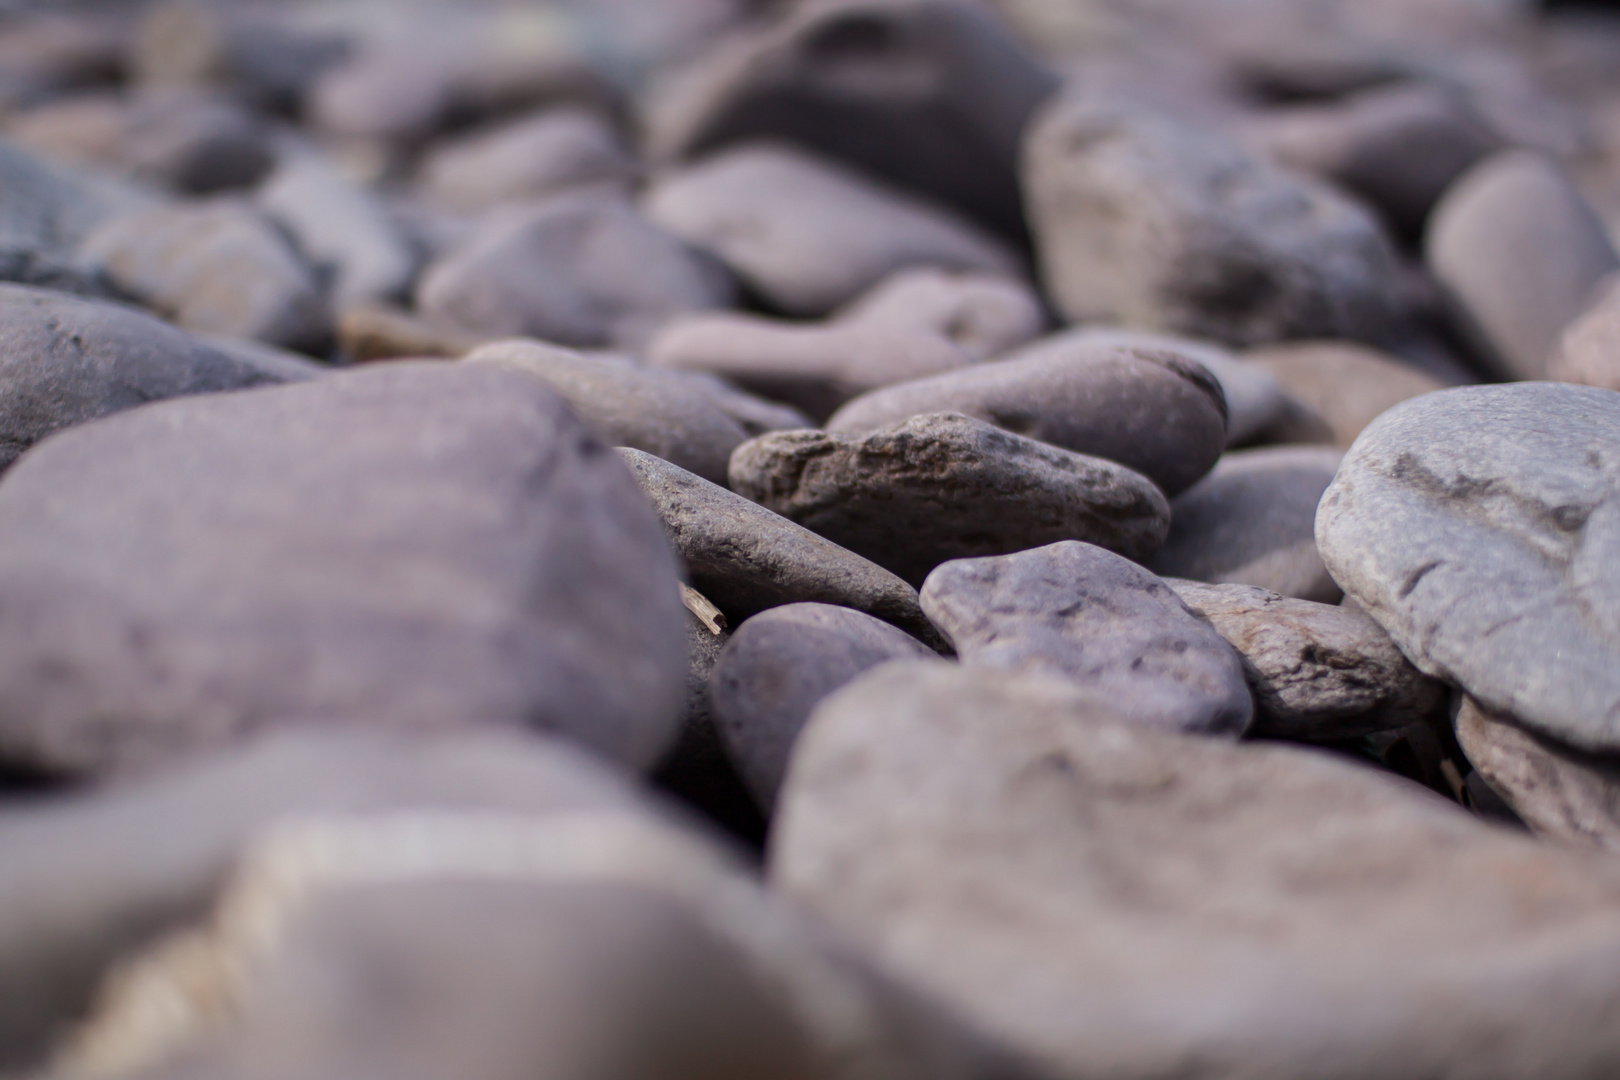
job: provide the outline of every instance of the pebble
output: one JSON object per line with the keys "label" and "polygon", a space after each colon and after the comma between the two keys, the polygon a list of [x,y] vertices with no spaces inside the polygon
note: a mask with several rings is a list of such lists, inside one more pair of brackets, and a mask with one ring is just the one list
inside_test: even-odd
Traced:
{"label": "pebble", "polygon": [[1094,345],[1060,336],[998,361],[869,393],[851,401],[828,420],[828,429],[838,433],[865,433],[926,413],[955,411],[1019,434],[1079,453],[1115,461],[1148,477],[1171,497],[1191,486],[1214,466],[1226,442],[1226,406],[1220,386],[1204,367],[1175,352]]}
{"label": "pebble", "polygon": [[1429,214],[1448,186],[1470,167],[1499,148],[1502,140],[1456,90],[1421,81],[1399,81],[1364,89],[1321,103],[1263,112],[1245,134],[1246,144],[1282,165],[1316,175],[1362,197],[1379,210],[1391,227],[1406,237],[1420,237]]}
{"label": "pebble", "polygon": [[1255,714],[1249,736],[1310,742],[1348,739],[1432,721],[1443,714],[1448,698],[1447,687],[1416,670],[1375,621],[1359,609],[1290,598],[1256,587],[1230,584],[1214,585],[1168,578],[1166,583],[1194,614],[1208,623],[1238,652],[1254,700]]}
{"label": "pebble", "polygon": [[631,475],[538,379],[487,366],[400,363],[265,390],[174,400],[85,424],[42,445],[0,482],[0,737],[6,761],[41,772],[85,776],[159,768],[182,754],[232,743],[258,731],[302,724],[381,726],[414,732],[486,723],[560,731],[633,768],[656,762],[674,735],[684,662],[677,563]]}
{"label": "pebble", "polygon": [[1070,541],[1011,555],[946,562],[929,575],[921,594],[924,611],[949,639],[966,666],[1009,671],[1045,672],[1066,678],[1108,703],[1119,718],[1163,730],[1215,735],[1242,735],[1255,712],[1239,657],[1223,638],[1194,616],[1166,583],[1122,557],[1092,545]]}
{"label": "pebble", "polygon": [[530,336],[574,347],[640,347],[667,320],[686,312],[725,307],[733,300],[735,285],[726,270],[643,218],[621,195],[596,189],[560,195],[534,206],[493,214],[467,242],[428,265],[416,288],[416,304],[424,314],[487,336]]}
{"label": "pebble", "polygon": [[888,186],[832,160],[780,143],[745,143],[655,177],[642,202],[648,219],[693,244],[713,252],[752,290],[778,312],[799,317],[820,317],[851,301],[897,270],[917,265],[1016,276],[1021,272],[1018,258],[1007,245],[946,208]]}
{"label": "pebble", "polygon": [[1372,349],[1349,342],[1321,341],[1273,345],[1244,354],[1244,362],[1273,376],[1288,393],[1325,420],[1338,447],[1347,450],[1361,432],[1378,416],[1405,400],[1447,388],[1445,383],[1406,363]]}
{"label": "pebble", "polygon": [[162,399],[281,382],[284,376],[266,370],[261,363],[242,361],[152,317],[122,305],[77,298],[50,291],[0,283],[0,469],[8,468],[30,446],[53,432],[106,415]]}
{"label": "pebble", "polygon": [[1595,298],[1589,307],[1566,327],[1548,365],[1547,377],[1553,380],[1620,391],[1620,308],[1620,273],[1604,279],[1594,291]]}
{"label": "pebble", "polygon": [[1397,314],[1392,282],[1397,259],[1379,224],[1362,206],[1320,183],[1275,168],[1220,137],[1154,112],[1079,99],[1063,99],[1044,108],[1025,134],[1024,187],[1045,289],[1058,310],[1071,321],[1106,321],[1244,346],[1302,337],[1342,337],[1378,341],[1394,332]]}
{"label": "pebble", "polygon": [[849,400],[873,389],[965,368],[974,359],[946,337],[930,332],[842,323],[800,324],[735,313],[684,316],[667,324],[647,347],[647,361],[654,366],[713,374],[747,390],[794,406],[823,421]]}
{"label": "pebble", "polygon": [[252,339],[296,349],[318,349],[331,335],[330,314],[313,272],[271,221],[249,204],[230,199],[153,208],[113,219],[88,235],[80,252],[84,265],[105,276],[120,290],[188,330]]}
{"label": "pebble", "polygon": [[985,10],[962,3],[916,3],[909,0],[844,0],[837,4],[799,5],[774,24],[739,33],[654,88],[649,119],[649,144],[655,158],[685,157],[743,140],[777,138],[809,147],[897,185],[921,191],[1011,236],[1024,229],[1017,179],[1019,134],[1037,105],[1056,88],[1056,78]]}
{"label": "pebble", "polygon": [[1042,301],[1028,285],[1014,278],[972,272],[943,270],[934,266],[898,270],[837,312],[838,323],[860,327],[925,332],[945,337],[977,361],[991,360],[1037,338],[1047,325]]}
{"label": "pebble", "polygon": [[466,356],[464,363],[499,366],[538,378],[563,397],[578,416],[608,445],[633,447],[661,457],[710,481],[724,481],[732,451],[749,438],[748,433],[702,388],[688,383],[677,374],[642,368],[620,358],[588,355],[534,341],[503,341],[484,346]]}
{"label": "pebble", "polygon": [[1323,447],[1271,447],[1227,453],[1205,479],[1173,500],[1171,529],[1165,544],[1148,563],[1157,574],[1208,582],[1251,585],[1305,600],[1336,604],[1343,594],[1318,555],[1314,528],[1318,505],[1340,466],[1341,451]]}
{"label": "pebble", "polygon": [[1419,669],[1461,687],[1487,709],[1577,748],[1595,752],[1620,750],[1620,628],[1615,621],[1617,514],[1620,502],[1620,399],[1613,392],[1552,382],[1451,389],[1408,401],[1381,416],[1359,437],[1321,503],[1315,528],[1320,552],[1335,581],[1382,626]]}
{"label": "pebble", "polygon": [[382,205],[370,192],[352,183],[321,156],[304,148],[285,149],[275,170],[257,194],[260,207],[292,234],[302,254],[330,278],[331,305],[339,312],[358,305],[399,300],[405,296],[418,270],[418,255]]}
{"label": "pebble", "polygon": [[866,670],[888,661],[932,657],[933,652],[914,638],[887,623],[849,608],[818,603],[795,603],[768,610],[743,622],[729,641],[710,675],[709,694],[721,739],[760,807],[768,812],[774,804],[798,734],[819,702]]}
{"label": "pebble", "polygon": [[1458,329],[1497,376],[1504,379],[1545,379],[1547,364],[1563,330],[1586,308],[1604,277],[1620,268],[1620,261],[1599,220],[1562,169],[1555,162],[1530,151],[1508,149],[1483,160],[1451,186],[1431,216],[1424,239],[1425,263],[1449,296]]}
{"label": "pebble", "polygon": [[93,269],[81,266],[78,247],[97,227],[109,219],[151,205],[151,199],[134,191],[62,166],[52,165],[6,141],[0,141],[0,280],[96,296],[108,294],[107,284]]}
{"label": "pebble", "polygon": [[1571,846],[1606,852],[1620,851],[1620,760],[1611,755],[1592,755],[1532,733],[1481,707],[1477,702],[1463,694],[1458,702],[1454,720],[1457,740],[1478,774],[1536,835]]}
{"label": "pebble", "polygon": [[892,624],[923,641],[938,641],[938,635],[919,606],[916,590],[894,574],[746,498],[653,455],[623,447],[619,450],[661,519],[672,544],[685,563],[694,587],[716,605],[734,626],[769,608],[809,602],[847,607]]}
{"label": "pebble", "polygon": [[1501,1080],[1535,1074],[1571,1078],[1620,1069],[1620,1039],[1609,1024],[1620,946],[1620,869],[1484,824],[1407,782],[1315,750],[1178,737],[1113,720],[1112,704],[1061,681],[934,663],[884,665],[822,702],[801,736],[778,803],[768,880],[900,976],[936,995],[1058,1076],[1307,1076],[1330,1064],[1339,1075],[1411,1080],[1451,1073]]}
{"label": "pebble", "polygon": [[563,107],[540,112],[451,140],[435,142],[420,168],[420,183],[425,196],[461,211],[478,211],[512,201],[544,198],[578,186],[629,182],[635,175],[638,166],[611,125],[596,113],[579,107]]}
{"label": "pebble", "polygon": [[761,436],[738,447],[731,459],[728,482],[733,490],[918,585],[934,567],[947,560],[1008,553],[1063,540],[1086,540],[1139,559],[1159,548],[1168,529],[1169,505],[1151,481],[1127,468],[1010,433],[958,413],[930,413],[861,436],[819,431],[781,432]]}

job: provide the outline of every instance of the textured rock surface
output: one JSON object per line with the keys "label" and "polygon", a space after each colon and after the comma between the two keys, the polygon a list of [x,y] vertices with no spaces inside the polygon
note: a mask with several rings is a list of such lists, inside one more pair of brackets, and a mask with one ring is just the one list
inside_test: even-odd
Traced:
{"label": "textured rock surface", "polygon": [[713,251],[749,286],[777,310],[796,316],[820,316],[855,298],[894,271],[919,264],[1011,275],[1019,272],[1018,260],[1008,247],[950,211],[787,144],[743,144],[657,178],[644,198],[648,218],[689,242]]}
{"label": "textured rock surface", "polygon": [[1317,550],[1314,528],[1318,503],[1336,474],[1342,454],[1333,448],[1280,447],[1231,452],[1223,458],[1210,475],[1172,501],[1172,521],[1168,540],[1148,564],[1159,574],[1209,582],[1252,585],[1303,599],[1336,604],[1342,589],[1329,575]]}
{"label": "textured rock surface", "polygon": [[1089,544],[1066,542],[1012,555],[950,562],[930,573],[921,593],[925,613],[948,637],[967,666],[1059,674],[1111,704],[1115,714],[1131,722],[1165,730],[1207,734],[1243,734],[1255,712],[1241,663],[1229,644],[1192,614],[1166,583],[1119,556]]}
{"label": "textured rock surface", "polygon": [[1452,389],[1406,402],[1385,414],[1362,433],[1322,501],[1317,521],[1318,548],[1335,580],[1390,633],[1397,645],[1425,672],[1459,685],[1488,709],[1591,752],[1620,749],[1620,578],[1613,573],[1620,535],[1620,398],[1610,391],[1550,383]]}
{"label": "textured rock surface", "polygon": [[1226,405],[1219,385],[1204,368],[1176,352],[1130,349],[1070,340],[1066,336],[1039,343],[999,361],[875,391],[851,401],[827,422],[831,432],[866,433],[921,414],[947,411],[965,414],[1015,433],[1081,453],[1116,461],[1147,476],[1172,497],[1193,484],[1215,464],[1226,442]]}
{"label": "textured rock surface", "polygon": [[957,370],[968,366],[974,359],[943,335],[922,331],[834,323],[809,325],[783,322],[737,313],[686,316],[668,324],[648,346],[647,361],[654,366],[710,373],[763,396],[789,403],[816,418],[825,419],[850,399],[877,388]]}
{"label": "textured rock surface", "polygon": [[115,218],[91,233],[81,250],[82,258],[123,292],[189,330],[254,339],[288,347],[317,350],[330,334],[330,315],[313,273],[266,217],[245,203],[225,200],[154,208]]}
{"label": "textured rock surface", "polygon": [[1620,1043],[1614,1025],[1620,931],[1620,870],[1486,826],[1407,783],[1314,751],[1179,738],[1108,721],[1110,706],[1062,683],[936,664],[885,666],[824,701],[803,733],[780,801],[769,878],[908,978],[1068,1076],[1286,1077],[1319,1074],[1414,1080],[1449,1074],[1497,1080],[1533,1074],[1571,1080],[1620,1069]]}
{"label": "textured rock surface", "polygon": [[1455,706],[1455,731],[1459,744],[1481,777],[1537,835],[1577,846],[1609,851],[1620,850],[1620,758],[1592,755],[1526,731],[1505,718],[1487,712],[1468,696],[1460,694]]}
{"label": "textured rock surface", "polygon": [[1620,268],[1620,260],[1597,218],[1563,170],[1545,157],[1526,151],[1504,151],[1482,161],[1455,183],[1432,213],[1424,241],[1427,266],[1451,298],[1457,325],[1500,378],[1545,379],[1549,358],[1563,329],[1585,309],[1604,276]]}
{"label": "textured rock surface", "polygon": [[748,138],[781,138],[818,149],[901,186],[926,192],[1014,236],[1024,229],[1017,183],[1018,137],[1031,112],[1055,86],[1055,79],[982,9],[954,0],[842,0],[796,7],[775,24],[739,37],[707,56],[686,75],[655,94],[650,143],[655,156],[683,155]]}
{"label": "textured rock surface", "polygon": [[257,364],[243,363],[154,318],[121,305],[79,299],[58,293],[12,285],[0,285],[0,469],[8,466],[36,441],[59,429],[159,399],[280,382]]}
{"label": "textured rock surface", "polygon": [[259,730],[297,724],[368,724],[420,730],[489,723],[557,729],[634,766],[647,766],[665,749],[677,716],[684,655],[676,563],[657,522],[621,461],[589,435],[552,391],[530,377],[486,367],[400,364],[260,391],[165,402],[66,432],[32,454],[0,483],[0,742],[6,760],[43,771],[92,774],[156,766],[184,752],[232,742]]}
{"label": "textured rock surface", "polygon": [[1241,585],[1211,585],[1171,578],[1166,583],[1192,612],[1209,623],[1238,652],[1255,703],[1255,720],[1248,733],[1252,736],[1310,741],[1344,739],[1396,729],[1437,718],[1445,708],[1448,692],[1444,685],[1422,674],[1400,652],[1381,627],[1361,610],[1285,597],[1263,589]]}
{"label": "textured rock surface", "polygon": [[1215,135],[1150,112],[1080,100],[1062,100],[1042,110],[1025,136],[1023,183],[1047,293],[1060,311],[1072,321],[1105,320],[1246,346],[1313,335],[1377,340],[1391,332],[1396,314],[1391,282],[1396,262],[1390,244],[1368,212],[1325,186],[1274,168]]}
{"label": "textured rock surface", "polygon": [[647,453],[635,450],[620,451],[659,515],[677,553],[685,560],[693,585],[725,613],[733,626],[763,610],[791,603],[814,602],[849,607],[895,625],[924,640],[937,640],[937,633],[920,610],[915,589],[890,572],[750,500]]}
{"label": "textured rock surface", "polygon": [[890,625],[851,609],[812,602],[778,607],[749,619],[738,628],[711,672],[709,693],[720,735],[732,759],[760,806],[767,811],[773,806],[797,736],[817,703],[868,669],[892,660],[929,658],[934,655],[926,646]]}
{"label": "textured rock surface", "polygon": [[1243,361],[1272,375],[1293,396],[1327,421],[1339,446],[1347,450],[1363,429],[1381,414],[1404,400],[1446,388],[1438,379],[1396,359],[1353,343],[1324,341],[1277,345],[1249,352]]}
{"label": "textured rock surface", "polygon": [[539,378],[569,402],[572,408],[607,444],[628,446],[657,455],[707,479],[724,482],[731,452],[748,438],[746,432],[708,393],[669,373],[645,369],[615,357],[594,357],[534,341],[507,341],[485,346],[466,356],[464,363],[498,366]]}
{"label": "textured rock surface", "polygon": [[572,346],[640,346],[666,320],[681,313],[727,306],[736,289],[726,270],[644,219],[618,194],[589,190],[557,196],[533,207],[513,209],[488,218],[465,243],[430,264],[417,285],[416,302],[424,313],[490,336],[532,336]]}
{"label": "textured rock surface", "polygon": [[810,431],[767,434],[742,445],[732,456],[729,477],[731,489],[918,584],[933,568],[948,559],[1002,554],[1067,539],[1081,539],[1143,559],[1161,544],[1168,527],[1168,507],[1161,492],[1146,478],[1112,462],[1076,454],[1004,431],[959,413],[925,414],[863,436]]}
{"label": "textured rock surface", "polygon": [[1037,337],[1047,323],[1041,300],[1029,286],[1012,278],[934,268],[915,268],[895,272],[838,312],[839,322],[860,327],[931,332],[947,338],[978,361],[993,359]]}

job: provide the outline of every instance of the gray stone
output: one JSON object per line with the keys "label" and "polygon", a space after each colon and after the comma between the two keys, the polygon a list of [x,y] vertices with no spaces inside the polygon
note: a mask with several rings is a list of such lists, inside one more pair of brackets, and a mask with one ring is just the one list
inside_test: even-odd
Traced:
{"label": "gray stone", "polygon": [[1207,370],[1220,385],[1227,409],[1227,447],[1241,447],[1258,441],[1287,417],[1294,406],[1278,381],[1266,372],[1239,359],[1226,349],[1214,343],[1143,331],[1109,327],[1089,327],[1071,331],[1052,339],[1051,348],[1061,342],[1067,347],[1132,349],[1175,353],[1192,360]]}
{"label": "gray stone", "polygon": [[[277,745],[158,784],[0,826],[10,854],[29,856],[22,890],[12,875],[3,887],[49,909],[7,908],[18,927],[55,932],[58,957],[24,956],[53,977],[71,962],[122,961],[96,992],[93,1010],[58,1046],[46,1074],[59,1077],[387,1075],[420,1080],[446,1072],[490,1080],[517,1075],[800,1077],[827,1080],[854,1074],[960,1079],[1031,1076],[930,1004],[876,976],[754,883],[731,853],[662,813],[611,776],[539,742],[496,739],[350,745],[330,739]],[[118,888],[115,896],[72,892],[81,883]],[[62,937],[88,929],[95,942]]]}
{"label": "gray stone", "polygon": [[86,267],[102,274],[121,291],[189,330],[254,339],[298,349],[318,350],[331,335],[330,313],[312,271],[269,220],[248,204],[224,199],[153,208],[113,219],[87,237],[80,253]]}
{"label": "gray stone", "polygon": [[425,196],[458,210],[477,211],[506,202],[545,197],[579,185],[628,182],[635,177],[637,166],[612,126],[598,115],[585,109],[567,107],[547,110],[465,136],[439,142],[429,150],[420,168],[420,186]]}
{"label": "gray stone", "polygon": [[654,366],[713,374],[764,397],[790,403],[815,419],[825,420],[847,401],[873,389],[969,367],[974,359],[943,335],[922,331],[832,323],[797,324],[738,313],[685,316],[666,325],[648,346],[647,359]]}
{"label": "gray stone", "polygon": [[579,347],[607,346],[640,347],[666,320],[685,312],[729,306],[736,288],[725,269],[639,216],[622,196],[594,189],[551,198],[538,206],[492,215],[466,243],[430,264],[417,286],[416,301],[423,313],[489,336],[531,336]]}
{"label": "gray stone", "polygon": [[771,431],[809,428],[815,426],[808,416],[793,407],[759,397],[737,388],[718,376],[697,372],[683,372],[683,382],[706,393],[719,408],[734,420],[750,438]]}
{"label": "gray stone", "polygon": [[103,296],[108,290],[98,274],[78,264],[78,246],[98,226],[110,218],[151,204],[151,200],[138,194],[44,162],[8,142],[0,141],[0,280]]}
{"label": "gray stone", "polygon": [[1290,394],[1328,422],[1338,447],[1347,450],[1364,428],[1385,411],[1410,398],[1444,389],[1447,384],[1411,365],[1371,349],[1346,341],[1291,342],[1245,353],[1244,362],[1273,376]]}
{"label": "gray stone", "polygon": [[945,208],[887,186],[837,163],[785,144],[745,144],[655,178],[643,202],[649,219],[689,242],[712,251],[772,307],[791,316],[817,317],[848,303],[897,270],[917,265],[1017,276],[1020,261],[1005,244]]}
{"label": "gray stone", "polygon": [[925,613],[948,637],[967,666],[1057,674],[1110,702],[1120,718],[1164,730],[1215,735],[1242,735],[1255,713],[1243,667],[1231,645],[1193,615],[1167,584],[1129,561],[1093,545],[1065,542],[1012,555],[949,562],[930,573],[921,593]]}
{"label": "gray stone", "polygon": [[1229,452],[1205,479],[1173,500],[1171,528],[1165,544],[1148,563],[1157,574],[1207,582],[1251,585],[1304,600],[1335,603],[1342,597],[1339,585],[1330,577],[1316,548],[1315,525],[1317,506],[1338,468],[1342,452],[1328,447],[1279,447]]}
{"label": "gray stone", "polygon": [[304,25],[275,8],[225,6],[184,0],[163,0],[143,6],[132,28],[127,23],[122,27],[129,78],[139,86],[209,88],[247,101],[258,107],[292,111],[318,77],[345,57],[349,43],[344,35]]}
{"label": "gray stone", "polygon": [[1023,181],[1047,296],[1072,321],[1109,321],[1247,346],[1296,337],[1341,337],[1378,341],[1392,333],[1397,315],[1392,283],[1396,262],[1390,243],[1368,211],[1319,182],[1282,171],[1210,132],[1143,110],[1075,99],[1047,106],[1026,132]]}
{"label": "gray stone", "polygon": [[34,443],[57,430],[159,399],[234,389],[284,380],[257,363],[244,363],[148,315],[122,305],[82,299],[43,290],[0,284],[0,469],[6,468]]}
{"label": "gray stone", "polygon": [[773,828],[769,878],[775,887],[812,910],[877,960],[1066,1077],[1280,1078],[1301,1076],[1582,1080],[1620,1070],[1614,1003],[1620,995],[1620,868],[1488,826],[1414,785],[1316,750],[1180,738],[1111,721],[1109,705],[1062,683],[937,664],[887,664],[823,702],[800,737]]}
{"label": "gray stone", "polygon": [[0,986],[8,1007],[0,1015],[0,1062],[10,1071],[38,1062],[89,1007],[100,975],[129,953],[196,918],[210,903],[246,847],[280,821],[340,814],[366,815],[409,808],[532,814],[626,810],[637,804],[629,785],[601,764],[561,743],[493,731],[446,736],[350,731],[302,731],[269,736],[235,752],[211,757],[141,781],[0,808],[0,856],[8,870],[0,881]]}
{"label": "gray stone", "polygon": [[1501,146],[1501,138],[1476,114],[1457,91],[1429,83],[1409,81],[1370,87],[1328,102],[1263,112],[1245,132],[1246,144],[1282,165],[1315,174],[1365,198],[1404,236],[1421,236],[1427,216],[1448,186],[1472,165]]}
{"label": "gray stone", "polygon": [[485,346],[469,354],[463,363],[504,367],[540,379],[568,401],[571,407],[602,440],[612,446],[627,446],[656,455],[708,480],[724,482],[731,453],[749,436],[702,387],[691,385],[674,373],[639,367],[616,356],[589,356],[536,341],[506,341]]}
{"label": "gray stone", "polygon": [[767,434],[742,445],[732,455],[728,481],[735,491],[918,585],[934,567],[949,559],[1003,554],[1064,540],[1086,540],[1141,560],[1159,547],[1168,529],[1168,506],[1162,493],[1146,478],[1113,462],[1074,453],[1008,432],[958,413],[925,414],[863,436],[811,431]]}
{"label": "gray stone", "polygon": [[1547,364],[1563,329],[1587,308],[1604,276],[1620,268],[1620,261],[1599,220],[1558,164],[1534,152],[1513,150],[1494,154],[1467,172],[1449,190],[1431,215],[1425,238],[1425,263],[1451,299],[1457,324],[1495,374],[1505,379],[1545,379]]}
{"label": "gray stone", "polygon": [[750,500],[645,452],[622,448],[621,453],[659,515],[677,553],[685,560],[693,585],[736,625],[763,610],[793,603],[814,602],[849,607],[892,624],[927,642],[940,640],[919,606],[916,590],[890,572]]}
{"label": "gray stone", "polygon": [[1548,366],[1547,377],[1554,380],[1620,391],[1620,274],[1614,274],[1605,279],[1594,291],[1595,299],[1585,311],[1565,328]]}
{"label": "gray stone", "polygon": [[208,346],[245,365],[262,373],[272,381],[287,382],[303,381],[334,371],[330,365],[313,360],[305,355],[254,340],[215,335],[200,335],[199,340]]}
{"label": "gray stone", "polygon": [[250,186],[262,179],[275,163],[268,127],[242,105],[185,88],[167,88],[141,93],[129,100],[112,94],[79,96],[34,108],[10,120],[7,133],[25,148],[65,163],[119,173],[184,193],[203,194]]}
{"label": "gray stone", "polygon": [[1212,585],[1170,578],[1166,583],[1192,612],[1209,623],[1238,652],[1255,704],[1255,718],[1249,736],[1309,741],[1349,739],[1434,720],[1444,711],[1449,693],[1444,685],[1422,674],[1400,652],[1381,627],[1361,610],[1285,597],[1263,589],[1242,585]]}
{"label": "gray stone", "polygon": [[829,431],[849,433],[868,432],[925,413],[956,411],[1023,435],[1079,453],[1113,460],[1147,476],[1172,497],[1192,485],[1215,465],[1227,440],[1226,407],[1221,387],[1206,369],[1175,352],[1094,345],[1062,336],[1030,347],[1003,360],[875,391],[851,401],[828,421]]}
{"label": "gray stone", "polygon": [[1611,755],[1591,755],[1522,729],[1507,718],[1490,713],[1466,695],[1458,695],[1454,720],[1457,741],[1480,777],[1536,835],[1571,845],[1612,852],[1620,849],[1620,760]]}
{"label": "gray stone", "polygon": [[1319,550],[1335,580],[1377,621],[1421,670],[1465,689],[1486,708],[1566,743],[1594,752],[1620,749],[1620,576],[1613,571],[1620,546],[1620,397],[1608,391],[1549,382],[1453,389],[1407,401],[1384,414],[1361,434],[1322,501],[1316,528]]}
{"label": "gray stone", "polygon": [[797,736],[819,702],[866,670],[892,660],[931,658],[935,654],[915,639],[888,624],[848,608],[816,603],[797,603],[771,609],[743,622],[726,646],[710,676],[709,693],[721,739],[761,808],[768,812],[774,804]]}
{"label": "gray stone", "polygon": [[45,773],[95,775],[156,767],[180,755],[285,726],[353,724],[421,731],[488,723],[560,731],[637,768],[654,762],[675,731],[684,662],[677,562],[629,472],[539,379],[485,366],[397,363],[271,389],[158,403],[64,432],[32,452],[0,481],[0,741],[5,761]]}
{"label": "gray stone", "polygon": [[815,149],[902,187],[925,192],[1012,236],[1025,227],[1017,185],[1018,137],[1032,111],[1055,86],[1055,78],[983,9],[953,0],[840,0],[792,7],[779,20],[730,39],[651,94],[650,143],[655,157],[684,156],[740,140],[776,137]]}
{"label": "gray stone", "polygon": [[897,271],[837,312],[837,322],[853,326],[930,332],[947,338],[977,361],[991,360],[1038,337],[1047,324],[1042,302],[1030,286],[1014,278],[969,272],[953,272],[929,266]]}
{"label": "gray stone", "polygon": [[369,192],[348,180],[317,152],[303,147],[285,147],[276,168],[257,196],[260,207],[290,232],[304,255],[330,277],[332,305],[340,311],[357,305],[399,299],[405,295],[417,269],[417,254],[380,204]]}

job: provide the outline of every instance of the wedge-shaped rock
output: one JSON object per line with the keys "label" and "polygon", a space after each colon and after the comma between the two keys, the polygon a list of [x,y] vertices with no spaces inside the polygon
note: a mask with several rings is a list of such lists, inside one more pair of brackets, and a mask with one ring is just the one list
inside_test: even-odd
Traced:
{"label": "wedge-shaped rock", "polygon": [[163,765],[175,756],[283,726],[355,724],[423,731],[486,723],[561,731],[635,767],[652,764],[675,732],[685,660],[677,564],[661,528],[620,459],[590,435],[554,392],[532,377],[479,365],[396,364],[264,390],[160,403],[78,427],[35,449],[0,485],[0,758],[32,769],[84,775]]}
{"label": "wedge-shaped rock", "polygon": [[1378,622],[1420,670],[1460,686],[1489,710],[1579,748],[1597,752],[1620,750],[1620,492],[1620,394],[1548,382],[1447,390],[1410,400],[1385,413],[1361,434],[1321,502],[1316,524],[1318,547],[1332,577]]}
{"label": "wedge-shaped rock", "polygon": [[1120,465],[1028,439],[957,413],[924,414],[864,436],[812,431],[770,433],[743,444],[732,455],[729,476],[731,489],[918,585],[935,566],[950,559],[1002,554],[1069,539],[1085,540],[1142,560],[1161,544],[1169,526],[1168,503],[1150,480]]}
{"label": "wedge-shaped rock", "polygon": [[937,633],[920,610],[916,590],[888,570],[761,506],[653,455],[628,448],[619,450],[656,510],[677,553],[685,560],[693,585],[723,611],[733,626],[764,610],[792,603],[814,602],[851,608],[892,624],[924,640],[938,640]]}
{"label": "wedge-shaped rock", "polygon": [[1066,542],[1012,555],[948,562],[930,574],[921,592],[924,609],[969,666],[1058,674],[1112,703],[1117,714],[1133,722],[1164,730],[1210,734],[1242,735],[1253,717],[1254,707],[1238,655],[1220,635],[1197,619],[1166,583],[1120,556],[1088,544]]}
{"label": "wedge-shaped rock", "polygon": [[957,412],[1072,451],[1116,461],[1150,478],[1172,497],[1191,486],[1215,464],[1227,442],[1227,408],[1221,385],[1203,366],[1173,350],[1126,348],[1063,336],[1033,345],[1003,360],[877,390],[850,401],[827,421],[834,432],[869,432],[927,412]]}
{"label": "wedge-shaped rock", "polygon": [[823,702],[800,737],[773,829],[769,877],[775,887],[808,906],[897,974],[934,993],[1065,1077],[1279,1078],[1304,1076],[1579,1080],[1620,1070],[1620,867],[1486,825],[1410,783],[1313,750],[1174,737],[1111,720],[1112,705],[1063,682],[932,663],[884,665]]}

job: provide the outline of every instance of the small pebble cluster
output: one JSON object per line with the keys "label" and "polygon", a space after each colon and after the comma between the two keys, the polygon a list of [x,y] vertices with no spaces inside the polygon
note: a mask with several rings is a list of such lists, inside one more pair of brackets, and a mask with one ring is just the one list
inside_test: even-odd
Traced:
{"label": "small pebble cluster", "polygon": [[0,6],[0,1076],[43,1080],[1609,1080],[1620,1075],[1620,253],[1620,11],[1509,0],[22,0]]}

